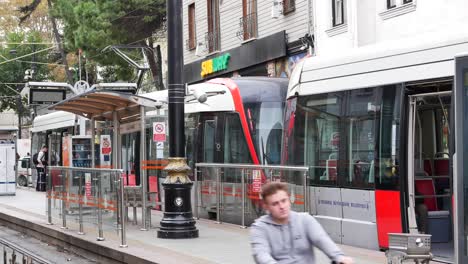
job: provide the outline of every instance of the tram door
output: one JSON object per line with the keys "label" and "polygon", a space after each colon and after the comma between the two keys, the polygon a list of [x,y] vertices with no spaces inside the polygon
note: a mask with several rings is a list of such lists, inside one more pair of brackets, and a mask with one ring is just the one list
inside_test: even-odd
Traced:
{"label": "tram door", "polygon": [[219,121],[219,116],[214,114],[202,114],[199,120],[199,124],[197,133],[198,139],[198,146],[196,149],[196,154],[195,158],[197,162],[212,163],[217,163],[222,162],[222,145],[219,139],[220,130],[223,129],[217,125],[221,123]]}
{"label": "tram door", "polygon": [[[409,99],[408,153],[407,157],[408,179],[407,205],[408,227],[410,233],[424,233],[432,235],[432,252],[436,260],[441,260],[448,263],[453,262],[453,209],[452,205],[453,179],[451,172],[451,154],[450,139],[451,135],[449,123],[452,119],[451,115],[452,81],[433,84],[435,92],[411,95]],[[416,90],[427,90],[416,86]]]}
{"label": "tram door", "polygon": [[454,171],[454,205],[456,209],[454,218],[455,226],[454,230],[455,244],[455,263],[468,263],[468,161],[468,115],[468,56],[455,57],[455,70],[454,115],[455,122],[453,128],[455,131],[455,137],[454,144],[455,148],[454,155]]}
{"label": "tram door", "polygon": [[61,158],[62,150],[62,139],[63,133],[61,132],[53,132],[49,134],[48,135],[48,162],[49,166],[62,166],[62,156]]}
{"label": "tram door", "polygon": [[122,147],[121,149],[122,153],[121,157],[121,161],[124,177],[125,182],[129,185],[140,185],[140,132],[131,132],[133,133],[123,134],[121,140]]}

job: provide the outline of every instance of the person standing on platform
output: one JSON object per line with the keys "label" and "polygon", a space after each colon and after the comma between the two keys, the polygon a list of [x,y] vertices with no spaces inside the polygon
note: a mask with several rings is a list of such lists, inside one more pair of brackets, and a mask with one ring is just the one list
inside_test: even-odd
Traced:
{"label": "person standing on platform", "polygon": [[37,178],[36,191],[45,192],[46,190],[46,168],[48,164],[47,163],[47,155],[48,149],[46,145],[43,145],[40,151],[37,155],[37,158],[35,154],[33,158],[33,159],[36,166],[37,174]]}
{"label": "person standing on platform", "polygon": [[353,264],[354,262],[351,258],[346,256],[331,239],[314,217],[307,213],[300,213],[290,210],[291,205],[287,185],[279,182],[271,182],[262,186],[261,195],[264,207],[268,212],[268,214],[258,218],[251,227],[251,246],[254,259],[257,264],[280,264],[285,263],[306,264],[315,264],[314,246],[318,248],[326,254],[334,263],[345,264]]}

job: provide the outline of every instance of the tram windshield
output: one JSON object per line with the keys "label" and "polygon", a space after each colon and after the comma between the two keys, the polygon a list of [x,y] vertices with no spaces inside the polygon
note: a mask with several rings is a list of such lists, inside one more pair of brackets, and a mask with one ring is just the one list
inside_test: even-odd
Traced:
{"label": "tram windshield", "polygon": [[280,102],[259,102],[257,103],[246,103],[244,107],[245,109],[248,125],[259,161],[262,164],[266,164],[273,165],[280,164],[281,160],[281,146],[282,124],[282,120],[284,107],[284,103]]}

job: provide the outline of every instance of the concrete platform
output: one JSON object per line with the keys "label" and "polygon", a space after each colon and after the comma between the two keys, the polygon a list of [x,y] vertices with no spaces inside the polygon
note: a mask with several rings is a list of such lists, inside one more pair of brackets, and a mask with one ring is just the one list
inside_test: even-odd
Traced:
{"label": "concrete platform", "polygon": [[[68,229],[60,229],[61,223],[60,219],[54,219],[54,225],[47,225],[45,212],[46,204],[45,193],[38,193],[33,190],[25,189],[17,189],[17,196],[8,196],[0,197],[0,221],[4,224],[26,232],[32,232],[42,236],[56,238],[58,242],[75,250],[85,250],[103,256],[102,263],[120,262],[125,263],[220,263],[224,264],[233,263],[254,263],[250,253],[248,230],[235,225],[227,224],[220,224],[207,220],[198,220],[197,225],[200,235],[197,239],[177,240],[157,239],[156,230],[163,213],[156,211],[152,211],[152,222],[153,228],[148,231],[140,231],[140,225],[136,226],[128,223],[127,240],[128,248],[119,248],[120,240],[116,231],[106,230],[104,234],[105,241],[96,241],[97,231],[93,224],[85,225],[85,235],[77,235],[78,227],[76,221],[68,221]],[[344,252],[355,259],[355,263],[363,264],[386,263],[386,259],[383,252],[369,250],[340,245]],[[320,252],[317,256],[317,263],[329,263],[329,259]]]}

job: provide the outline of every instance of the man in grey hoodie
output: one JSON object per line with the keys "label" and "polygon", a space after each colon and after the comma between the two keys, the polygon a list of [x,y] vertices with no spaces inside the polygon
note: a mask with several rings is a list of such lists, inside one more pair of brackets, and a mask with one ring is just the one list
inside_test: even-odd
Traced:
{"label": "man in grey hoodie", "polygon": [[336,263],[345,264],[354,264],[353,260],[345,255],[330,238],[323,228],[312,216],[307,213],[299,213],[290,210],[291,205],[287,185],[283,183],[275,182],[264,184],[261,194],[263,200],[264,208],[270,213],[257,219],[251,227],[251,245],[254,258],[257,264],[312,264],[316,263],[313,248],[316,247],[323,251],[330,259]]}

